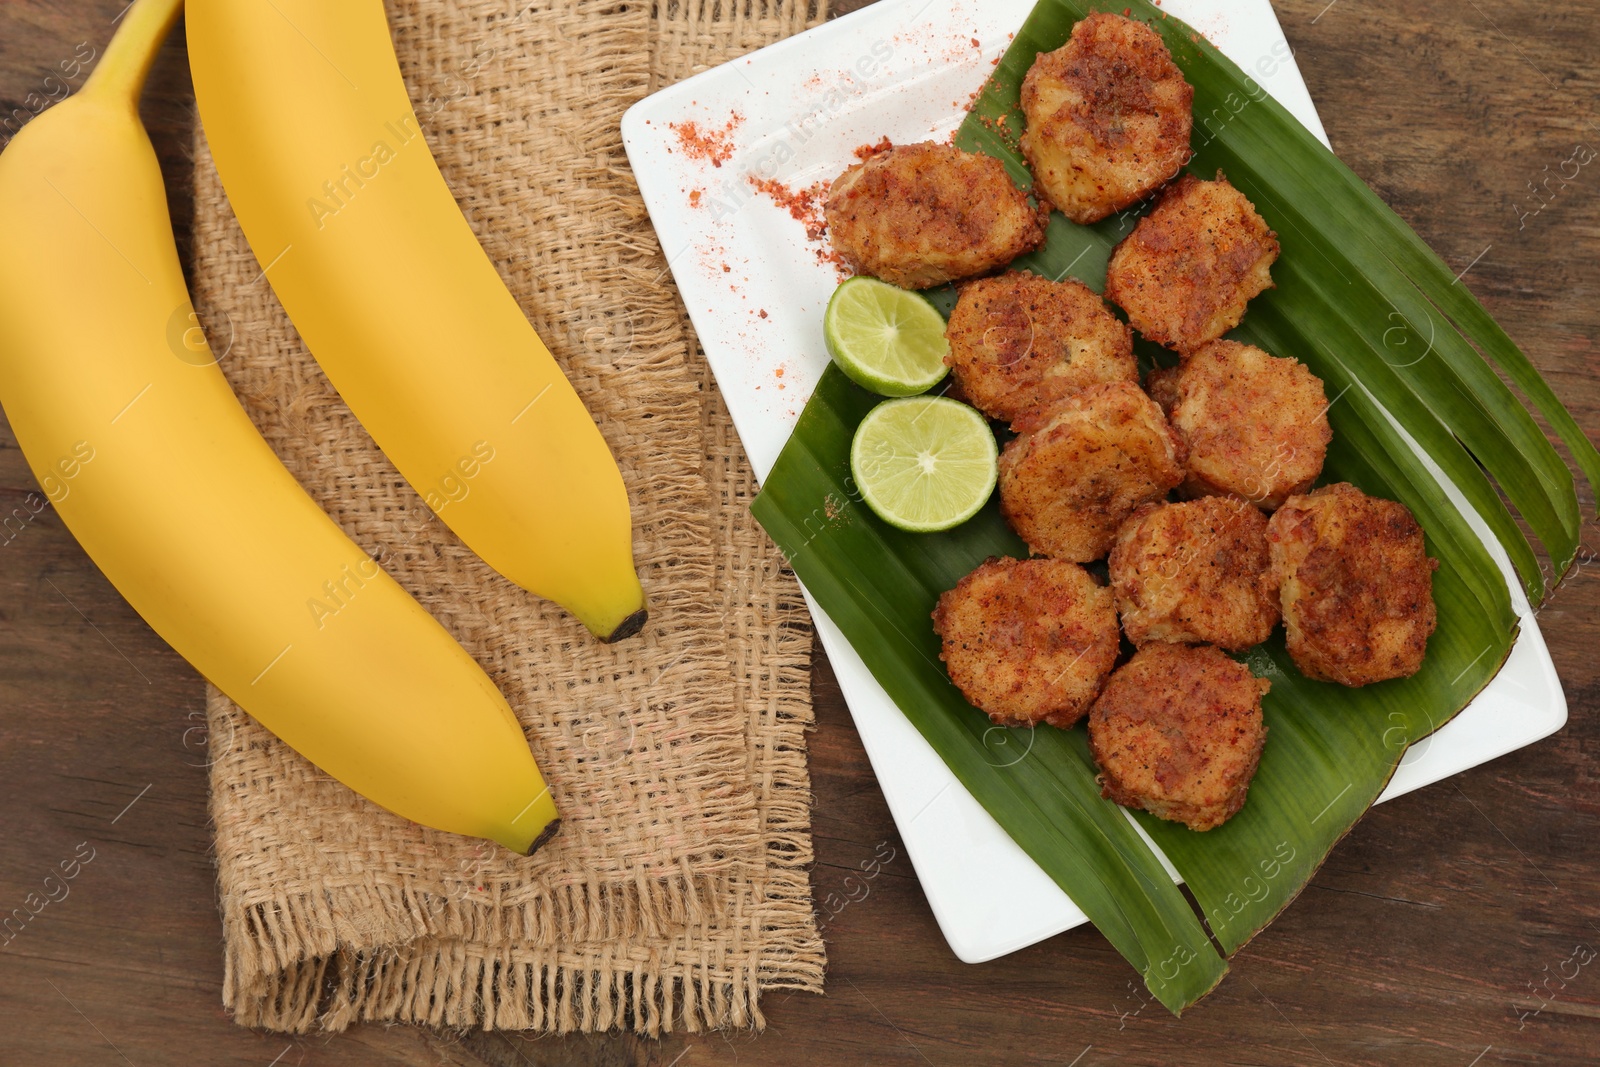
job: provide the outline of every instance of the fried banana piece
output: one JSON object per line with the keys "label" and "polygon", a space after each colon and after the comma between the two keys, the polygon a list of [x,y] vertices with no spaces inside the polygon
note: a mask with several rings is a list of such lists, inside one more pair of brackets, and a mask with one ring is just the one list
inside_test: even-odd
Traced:
{"label": "fried banana piece", "polygon": [[1080,563],[1105,557],[1120,526],[1139,506],[1160,500],[1183,479],[1181,443],[1168,427],[1159,407],[1133,383],[1113,382],[1087,388],[1050,407],[1031,412],[1016,424],[1022,434],[1008,444],[999,459],[999,485],[1004,515],[1034,553]]}
{"label": "fried banana piece", "polygon": [[1113,251],[1108,268],[1106,296],[1125,311],[1135,329],[1147,339],[1186,355],[1223,335],[1241,322],[1248,301],[1272,285],[1270,269],[1280,250],[1277,238],[1249,201],[1219,173],[1215,181],[1203,182],[1187,174],[1164,190],[1157,205]]}
{"label": "fried banana piece", "polygon": [[1438,622],[1431,581],[1437,562],[1426,555],[1423,531],[1408,508],[1397,502],[1371,497],[1348,483],[1334,483],[1306,496],[1291,497],[1271,518],[1268,529],[1273,571],[1278,578],[1288,651],[1306,677],[1355,687],[1416,673]]}
{"label": "fried banana piece", "polygon": [[990,273],[1044,243],[1046,212],[1030,206],[1026,194],[1015,187],[1001,162],[989,156],[965,152],[948,145],[925,142],[888,148],[847,169],[833,183],[824,208],[832,246],[852,269],[908,289],[924,289],[953,280]]}
{"label": "fried banana piece", "polygon": [[1109,557],[1110,578],[1124,632],[1132,643],[1141,647],[1154,642],[1212,644],[1229,651],[1241,651],[1265,641],[1280,618],[1278,588],[1271,572],[1266,517],[1248,502],[1222,497],[1208,497],[1197,500],[1143,507],[1121,526]]}
{"label": "fried banana piece", "polygon": [[1023,81],[1020,100],[1027,124],[1020,145],[1030,164],[1037,184],[1055,207],[1075,223],[1093,223],[1140,201],[1176,175],[1189,156],[1193,90],[1178,69],[1160,35],[1142,23],[1116,14],[1094,13],[1077,23],[1066,46],[1038,55]]}
{"label": "fried banana piece", "polygon": [[1099,296],[1075,278],[1057,282],[1029,273],[1011,271],[1001,276],[976,280],[963,286],[945,332],[951,349],[945,360],[968,401],[991,417],[1012,423],[1030,409],[1056,402],[1087,386],[1113,381],[1137,382],[1138,372],[1132,348],[1131,330],[1111,313]]}
{"label": "fried banana piece", "polygon": [[1260,702],[1271,685],[1214,647],[1157,643],[1145,647],[1112,675],[1090,713],[1088,727],[1091,751],[1101,771],[1099,778],[1103,797],[1201,831],[1214,829],[1242,809],[1267,735]]}
{"label": "fried banana piece", "polygon": [[1231,495],[1247,500],[1266,510],[1278,509],[1288,497],[1308,490],[1321,472],[1332,435],[1323,382],[1295,359],[1270,355],[1257,347],[1221,340],[1201,348],[1175,368],[1153,370],[1146,381],[1149,393],[1164,410],[1173,429],[1187,445],[1186,477],[1178,492],[1184,496]]}
{"label": "fried banana piece", "polygon": [[968,701],[1002,725],[1026,725],[1042,721],[1066,729],[1084,716],[1115,663],[1120,642],[1111,592],[1078,565],[1054,560],[996,558],[985,562],[940,597],[933,615],[934,627],[942,640],[941,656],[952,679]]}

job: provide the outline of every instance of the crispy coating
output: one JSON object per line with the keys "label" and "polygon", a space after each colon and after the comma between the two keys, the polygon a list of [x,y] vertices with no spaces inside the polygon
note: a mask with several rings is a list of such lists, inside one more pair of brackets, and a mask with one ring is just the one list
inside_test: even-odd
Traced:
{"label": "crispy coating", "polygon": [[996,558],[985,562],[942,595],[933,614],[934,626],[943,643],[941,656],[952,679],[968,701],[1002,725],[1025,725],[1043,721],[1066,729],[1084,716],[1115,662],[1120,642],[1111,593],[1079,565],[1052,560]]}
{"label": "crispy coating", "polygon": [[1113,382],[1089,387],[1052,406],[1032,412],[1016,423],[1022,434],[1008,444],[999,459],[999,483],[1003,514],[1034,553],[1079,562],[1103,558],[1110,549],[1119,526],[1141,505],[1160,500],[1183,479],[1181,444],[1169,428],[1158,406],[1131,382]]}
{"label": "crispy coating", "polygon": [[833,247],[851,268],[907,289],[923,289],[953,280],[989,273],[1044,243],[1046,213],[1029,205],[1026,194],[1016,188],[998,159],[931,142],[890,147],[847,169],[833,182],[825,207],[825,217]]}
{"label": "crispy coating", "polygon": [[1112,675],[1090,713],[1088,729],[1091,751],[1101,770],[1099,778],[1103,797],[1201,831],[1215,828],[1240,811],[1258,764],[1266,733],[1260,701],[1271,685],[1214,647],[1155,643],[1144,648]]}
{"label": "crispy coating", "polygon": [[1189,156],[1193,91],[1175,64],[1161,36],[1144,24],[1119,15],[1093,13],[1075,25],[1068,43],[1053,52],[1039,54],[1023,80],[1020,99],[1027,126],[1020,143],[1038,184],[1055,207],[1076,223],[1091,223],[1138,202],[1173,177]]}
{"label": "crispy coating", "polygon": [[1182,496],[1233,495],[1269,511],[1278,507],[1291,495],[1306,492],[1320,474],[1332,436],[1323,382],[1293,358],[1275,357],[1255,347],[1228,341],[1216,341],[1198,350],[1176,368],[1154,370],[1146,381],[1151,396],[1162,406],[1174,430],[1187,445],[1186,478],[1178,490]]}
{"label": "crispy coating", "polygon": [[1106,296],[1123,309],[1142,336],[1185,355],[1222,336],[1241,321],[1248,301],[1272,285],[1270,269],[1280,250],[1276,237],[1249,201],[1219,173],[1215,181],[1203,182],[1187,174],[1164,190],[1157,205],[1113,251],[1108,268]]}
{"label": "crispy coating", "polygon": [[1438,562],[1426,556],[1423,532],[1409,509],[1400,503],[1371,497],[1348,483],[1335,483],[1306,496],[1292,497],[1270,520],[1268,534],[1274,573],[1279,579],[1288,650],[1302,673],[1311,678],[1355,687],[1413,674],[1421,667],[1428,639],[1437,626],[1436,608],[1432,595],[1432,576]]}
{"label": "crispy coating", "polygon": [[1249,503],[1231,498],[1210,497],[1172,504],[1146,505],[1121,526],[1109,558],[1110,579],[1125,634],[1137,647],[1156,642],[1216,645],[1230,651],[1242,651],[1266,640],[1279,618],[1278,589],[1270,567],[1266,517]]}
{"label": "crispy coating", "polygon": [[993,418],[1011,422],[1030,409],[1058,401],[1087,386],[1115,380],[1137,382],[1138,369],[1133,355],[1131,331],[1109,311],[1100,297],[1075,278],[1057,282],[1026,272],[1009,272],[1001,276],[976,280],[963,286],[945,333],[951,349],[945,359],[968,401]]}

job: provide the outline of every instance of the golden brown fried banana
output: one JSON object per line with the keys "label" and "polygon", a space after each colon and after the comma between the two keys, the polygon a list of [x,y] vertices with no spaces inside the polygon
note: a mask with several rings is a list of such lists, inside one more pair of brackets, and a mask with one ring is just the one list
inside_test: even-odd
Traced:
{"label": "golden brown fried banana", "polygon": [[1078,565],[1052,560],[995,558],[985,562],[941,596],[932,618],[943,643],[941,656],[953,681],[968,701],[1002,725],[1025,725],[1041,721],[1065,728],[1082,718],[1117,659],[1119,639],[1111,593]]}
{"label": "golden brown fried banana", "polygon": [[1004,515],[1034,553],[1080,562],[1102,558],[1110,549],[1118,528],[1139,506],[1160,500],[1183,479],[1181,444],[1169,428],[1158,406],[1131,382],[1112,382],[1087,388],[1050,407],[1030,413],[1016,424],[1022,434],[1007,445],[1000,458],[999,485]]}
{"label": "golden brown fried banana", "polygon": [[1110,577],[1124,631],[1131,642],[1139,647],[1154,642],[1213,644],[1230,651],[1242,651],[1266,640],[1279,619],[1278,590],[1270,568],[1266,517],[1249,503],[1232,498],[1208,497],[1174,504],[1146,505],[1122,525],[1109,558]]}
{"label": "golden brown fried banana", "polygon": [[1131,331],[1109,311],[1100,297],[1076,279],[1055,282],[1021,271],[964,284],[945,333],[951,349],[946,359],[966,399],[993,418],[1011,423],[1029,410],[1064,399],[1081,388],[1110,381],[1137,382],[1137,366],[1133,355]]}
{"label": "golden brown fried banana", "polygon": [[1438,562],[1427,557],[1423,532],[1408,508],[1397,502],[1371,497],[1348,483],[1334,483],[1306,496],[1291,497],[1272,517],[1268,531],[1274,574],[1278,577],[1288,650],[1304,675],[1353,687],[1414,674],[1420,667],[1437,619],[1431,579]]}
{"label": "golden brown fried banana", "polygon": [[1027,122],[1020,146],[1031,165],[1037,185],[1056,208],[1076,223],[1091,223],[1140,201],[1173,177],[1189,157],[1193,90],[1174,63],[1162,38],[1146,25],[1118,15],[1094,13],[1077,23],[1067,44],[1052,52],[1039,54],[1023,80],[1020,102]]}
{"label": "golden brown fried banana", "polygon": [[1233,495],[1270,511],[1280,506],[1289,496],[1307,491],[1320,474],[1332,436],[1323,382],[1295,359],[1273,356],[1255,347],[1224,340],[1211,343],[1174,368],[1152,371],[1146,383],[1151,396],[1162,406],[1174,430],[1187,445],[1186,477],[1178,492],[1183,496]]}
{"label": "golden brown fried banana", "polygon": [[1102,795],[1124,806],[1138,808],[1198,831],[1213,829],[1241,810],[1266,738],[1260,700],[1271,685],[1214,647],[1157,643],[1145,647],[1111,676],[1091,711],[1088,726],[1091,751],[1099,767]]}
{"label": "golden brown fried banana", "polygon": [[1029,205],[1026,194],[1016,188],[1001,163],[990,156],[965,152],[948,145],[927,142],[891,147],[849,168],[833,183],[825,204],[825,218],[833,247],[851,268],[907,289],[923,289],[950,281],[989,273],[1043,244],[1045,212]]}
{"label": "golden brown fried banana", "polygon": [[1209,183],[1186,175],[1162,191],[1158,204],[1113,251],[1108,268],[1106,296],[1123,309],[1141,336],[1185,355],[1216,339],[1241,322],[1248,301],[1271,286],[1270,268],[1279,252],[1278,240],[1247,198],[1219,175]]}

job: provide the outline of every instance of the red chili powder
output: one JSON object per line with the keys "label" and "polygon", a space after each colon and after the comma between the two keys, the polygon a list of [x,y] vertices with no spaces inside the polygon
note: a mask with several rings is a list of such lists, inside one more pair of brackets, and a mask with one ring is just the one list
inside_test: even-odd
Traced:
{"label": "red chili powder", "polygon": [[859,159],[865,160],[877,154],[893,149],[893,144],[888,136],[883,136],[875,143],[860,145],[853,150],[853,154]]}
{"label": "red chili powder", "polygon": [[774,179],[763,179],[749,174],[748,179],[757,191],[772,198],[775,203],[803,225],[808,240],[817,245],[813,250],[820,264],[832,266],[840,281],[849,276],[850,272],[841,256],[825,241],[827,226],[823,210],[824,201],[831,183],[825,179],[803,189],[795,190]]}
{"label": "red chili powder", "polygon": [[820,181],[801,190],[793,190],[775,179],[763,179],[751,174],[747,179],[760,192],[770,197],[805,227],[807,238],[814,241],[822,239],[827,229],[822,206],[830,182]]}
{"label": "red chili powder", "polygon": [[682,151],[692,159],[711,162],[714,167],[720,167],[733,156],[732,132],[743,122],[743,116],[735,112],[731,114],[726,123],[720,128],[704,126],[693,120],[668,124],[676,135]]}

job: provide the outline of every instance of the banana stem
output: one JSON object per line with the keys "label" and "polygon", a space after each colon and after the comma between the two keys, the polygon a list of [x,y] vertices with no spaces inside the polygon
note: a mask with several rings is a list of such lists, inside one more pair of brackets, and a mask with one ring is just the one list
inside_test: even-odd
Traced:
{"label": "banana stem", "polygon": [[171,31],[183,6],[183,0],[135,0],[122,17],[122,23],[81,91],[103,97],[123,99],[136,108],[150,69],[161,46]]}

